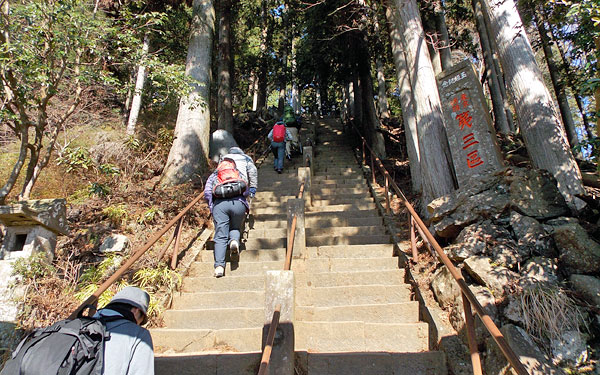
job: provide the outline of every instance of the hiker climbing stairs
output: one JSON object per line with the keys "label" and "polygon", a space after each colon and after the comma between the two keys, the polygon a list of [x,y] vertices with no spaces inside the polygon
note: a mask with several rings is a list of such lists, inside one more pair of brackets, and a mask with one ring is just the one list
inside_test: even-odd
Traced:
{"label": "hiker climbing stairs", "polygon": [[[337,120],[321,120],[317,126],[317,136],[312,167],[312,204],[305,207],[306,252],[291,262],[295,280],[295,316],[294,327],[297,374],[446,374],[445,360],[442,353],[429,350],[428,325],[419,321],[419,304],[411,298],[412,292],[388,234],[351,148],[345,141],[341,126]],[[212,276],[213,263],[212,246],[209,242],[185,277],[180,293],[174,296],[172,306],[164,315],[165,327],[152,330],[155,347],[157,374],[256,374],[260,363],[261,343],[265,321],[265,271],[284,269],[287,228],[286,200],[296,197],[299,188],[297,170],[302,163],[302,157],[286,160],[283,173],[279,174],[273,169],[272,154],[259,166],[259,189],[252,203],[239,258],[227,258],[225,277],[217,279]]]}

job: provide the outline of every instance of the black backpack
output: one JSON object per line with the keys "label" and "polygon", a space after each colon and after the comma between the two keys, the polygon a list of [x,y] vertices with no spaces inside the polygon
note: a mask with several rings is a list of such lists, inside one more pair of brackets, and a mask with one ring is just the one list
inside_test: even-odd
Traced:
{"label": "black backpack", "polygon": [[98,318],[86,317],[81,317],[71,320],[62,320],[48,327],[34,330],[21,341],[0,373],[0,375],[48,375],[52,374],[69,375],[101,375],[103,370],[104,350],[104,344],[111,334],[105,330],[105,322],[124,319],[120,316]]}

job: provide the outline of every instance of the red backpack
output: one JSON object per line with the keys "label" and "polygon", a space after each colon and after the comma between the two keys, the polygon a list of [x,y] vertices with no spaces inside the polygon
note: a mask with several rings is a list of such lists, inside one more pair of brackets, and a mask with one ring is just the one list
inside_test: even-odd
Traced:
{"label": "red backpack", "polygon": [[273,128],[273,134],[272,132],[273,142],[283,142],[285,139],[285,135],[286,129],[284,124],[282,123],[276,123]]}
{"label": "red backpack", "polygon": [[215,184],[213,188],[213,196],[217,198],[230,198],[242,195],[246,189],[247,185],[241,176],[233,159],[229,158],[225,158],[219,162],[215,172],[217,176]]}

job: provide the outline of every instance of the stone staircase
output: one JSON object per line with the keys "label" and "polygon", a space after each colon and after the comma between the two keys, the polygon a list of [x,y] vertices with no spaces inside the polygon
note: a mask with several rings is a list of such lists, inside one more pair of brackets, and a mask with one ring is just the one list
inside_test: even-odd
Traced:
{"label": "stone staircase", "polygon": [[[296,373],[313,375],[336,374],[447,374],[443,353],[429,350],[428,325],[419,321],[419,304],[411,298],[411,289],[394,251],[393,245],[350,148],[346,145],[337,121],[326,120],[317,125],[318,139],[313,166],[312,205],[305,211],[306,255],[292,262],[296,286],[295,328]],[[179,294],[174,297],[171,310],[164,312],[165,328],[152,330],[156,354],[156,374],[256,374],[259,367],[263,329],[265,322],[265,270],[283,270],[285,255],[287,218],[285,201],[298,193],[297,170],[301,157],[286,162],[283,175],[274,172],[270,154],[259,170],[259,190],[252,204],[252,211],[239,260],[228,260],[225,277],[218,279],[212,278],[213,258],[210,243],[190,269]]]}

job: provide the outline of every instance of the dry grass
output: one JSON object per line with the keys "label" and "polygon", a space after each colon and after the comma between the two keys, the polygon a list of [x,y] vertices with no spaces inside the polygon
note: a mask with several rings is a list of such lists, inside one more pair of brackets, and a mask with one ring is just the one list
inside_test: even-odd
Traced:
{"label": "dry grass", "polygon": [[544,286],[523,290],[520,296],[520,306],[524,322],[524,327],[528,333],[534,337],[541,345],[547,348],[548,343],[553,340],[560,339],[562,333],[566,331],[580,331],[580,327],[585,326],[585,319],[581,310],[567,294],[558,287]]}

